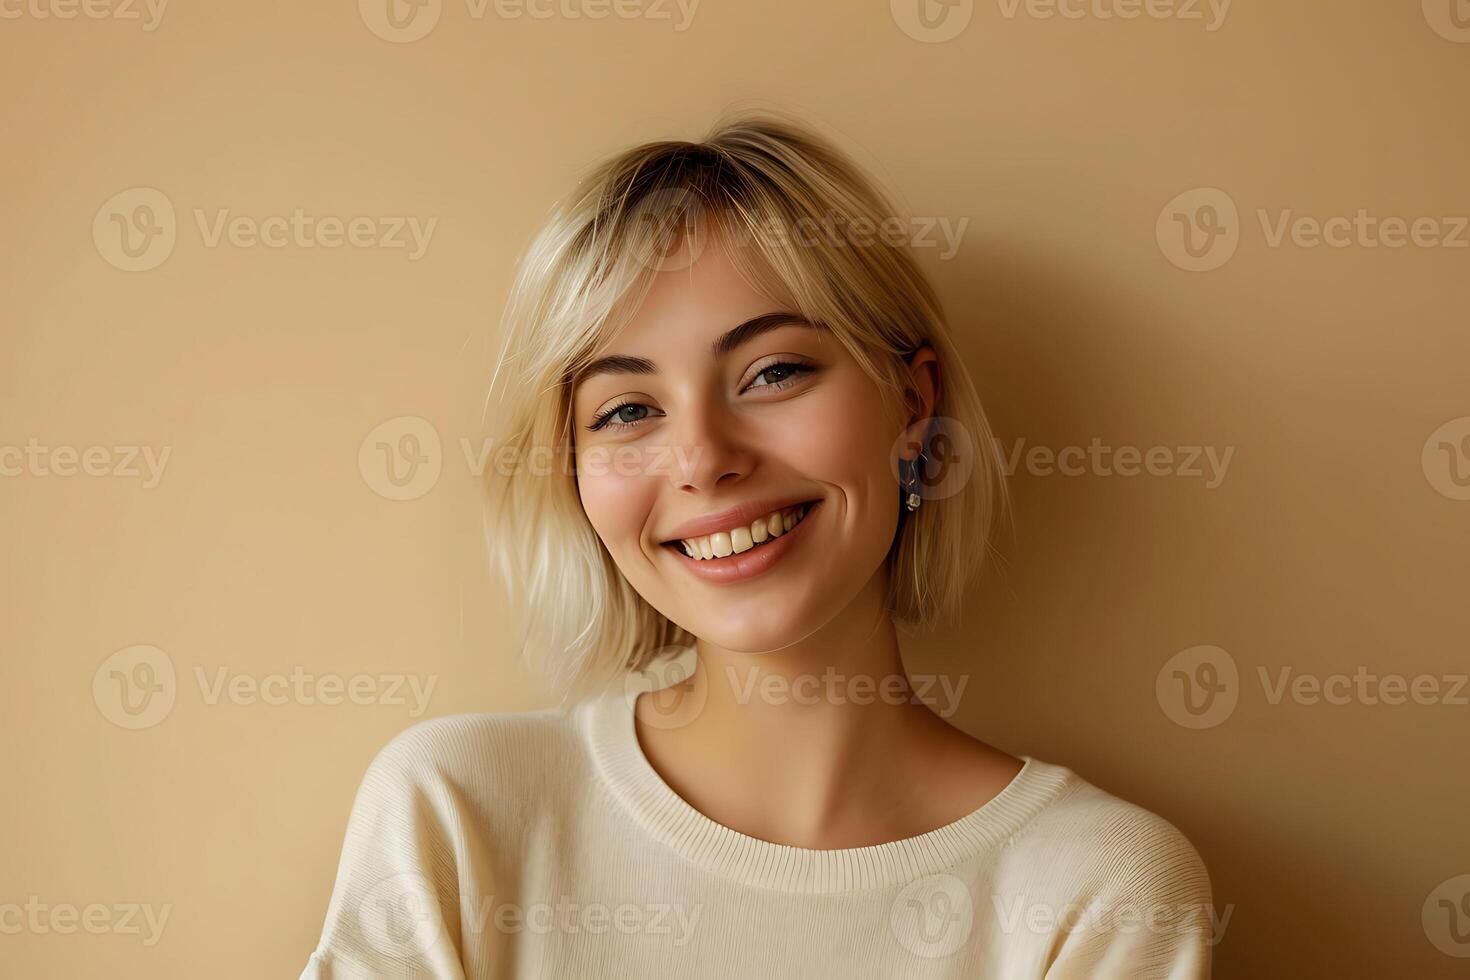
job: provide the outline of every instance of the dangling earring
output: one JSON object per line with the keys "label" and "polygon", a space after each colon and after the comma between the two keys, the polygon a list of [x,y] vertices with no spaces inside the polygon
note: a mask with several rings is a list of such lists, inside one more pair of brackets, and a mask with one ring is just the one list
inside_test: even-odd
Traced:
{"label": "dangling earring", "polygon": [[922,499],[918,492],[919,476],[919,460],[925,458],[921,452],[916,459],[910,462],[911,479],[904,485],[907,492],[905,505],[909,512],[916,511],[922,503]]}

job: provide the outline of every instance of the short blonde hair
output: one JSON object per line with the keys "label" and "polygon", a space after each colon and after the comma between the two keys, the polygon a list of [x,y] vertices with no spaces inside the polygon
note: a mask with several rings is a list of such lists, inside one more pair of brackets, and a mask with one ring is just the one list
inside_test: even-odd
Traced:
{"label": "short blonde hair", "polygon": [[[546,673],[563,703],[591,695],[695,639],[638,595],[613,562],[582,509],[576,485],[572,391],[578,373],[636,312],[675,233],[751,243],[755,247],[729,250],[739,270],[759,292],[793,303],[796,313],[825,327],[848,350],[893,406],[909,398],[908,356],[927,343],[939,356],[939,394],[932,416],[969,437],[971,476],[958,490],[902,515],[890,552],[887,605],[898,626],[928,628],[958,615],[969,578],[986,556],[993,517],[1008,502],[997,450],[975,389],[951,340],[936,296],[902,237],[906,223],[867,176],[828,141],[785,115],[768,112],[725,116],[702,142],[657,141],[625,151],[595,167],[559,205],[521,259],[504,317],[505,344],[491,384],[497,459],[511,458],[516,466],[490,466],[486,532],[497,567],[527,619],[521,655]],[[867,233],[859,242],[801,233],[835,224]],[[550,465],[532,470],[520,462],[538,455]]]}

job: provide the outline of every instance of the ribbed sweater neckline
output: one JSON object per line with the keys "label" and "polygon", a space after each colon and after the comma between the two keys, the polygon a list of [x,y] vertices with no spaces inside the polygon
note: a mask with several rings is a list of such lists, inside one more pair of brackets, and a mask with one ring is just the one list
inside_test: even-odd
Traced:
{"label": "ribbed sweater neckline", "polygon": [[638,691],[611,690],[582,704],[582,724],[599,778],[645,832],[701,868],[737,882],[780,891],[815,894],[847,893],[902,885],[951,868],[1002,845],[1077,779],[1070,770],[1022,754],[1024,766],[1002,791],[979,808],[953,822],[917,836],[879,844],[840,849],[810,849],[769,842],[740,833],[709,818],[673,791],[649,762],[637,738],[633,707]]}

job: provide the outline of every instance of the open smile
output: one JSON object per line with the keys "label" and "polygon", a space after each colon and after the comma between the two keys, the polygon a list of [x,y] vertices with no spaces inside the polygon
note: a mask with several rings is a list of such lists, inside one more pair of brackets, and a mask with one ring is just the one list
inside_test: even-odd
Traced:
{"label": "open smile", "polygon": [[813,500],[774,512],[747,525],[735,527],[700,537],[671,541],[663,543],[692,573],[708,581],[719,583],[741,581],[763,573],[808,535],[805,529],[812,514],[820,509],[821,500]]}

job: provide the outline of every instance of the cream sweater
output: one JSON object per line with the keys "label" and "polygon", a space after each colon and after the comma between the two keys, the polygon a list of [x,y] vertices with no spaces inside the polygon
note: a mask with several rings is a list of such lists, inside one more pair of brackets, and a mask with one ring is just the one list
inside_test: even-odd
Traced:
{"label": "cream sweater", "polygon": [[1207,871],[1191,844],[1167,821],[1097,789],[1067,769],[1031,758],[1000,795],[963,818],[917,837],[847,850],[810,850],[753,839],[710,820],[673,792],[649,764],[636,738],[630,699],[617,691],[566,710],[460,715],[418,723],[391,741],[371,764],[355,800],[321,939],[301,980],[353,978],[842,978],[1208,978],[1213,920]]}

